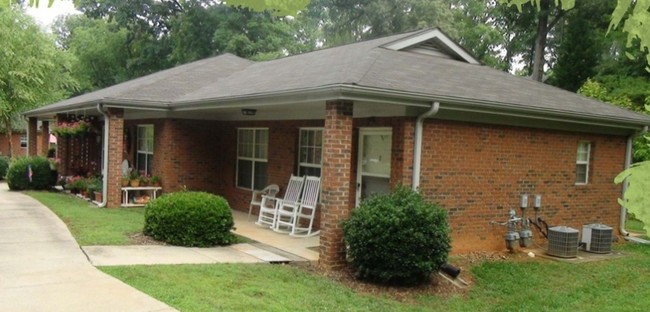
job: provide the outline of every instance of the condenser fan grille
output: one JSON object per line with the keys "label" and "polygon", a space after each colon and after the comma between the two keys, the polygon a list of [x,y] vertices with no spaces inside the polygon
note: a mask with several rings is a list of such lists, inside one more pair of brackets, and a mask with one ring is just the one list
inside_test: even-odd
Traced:
{"label": "condenser fan grille", "polygon": [[613,234],[613,230],[611,227],[601,224],[589,224],[583,226],[582,241],[585,245],[585,250],[590,252],[597,253],[607,253],[611,252],[612,246]]}
{"label": "condenser fan grille", "polygon": [[548,249],[547,253],[550,255],[565,258],[572,258],[577,257],[579,234],[579,230],[564,226],[557,226],[549,229],[548,232]]}

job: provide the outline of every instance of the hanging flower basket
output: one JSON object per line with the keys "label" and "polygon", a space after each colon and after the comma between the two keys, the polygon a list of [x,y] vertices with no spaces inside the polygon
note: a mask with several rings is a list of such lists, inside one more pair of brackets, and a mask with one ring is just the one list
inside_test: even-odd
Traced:
{"label": "hanging flower basket", "polygon": [[56,127],[51,132],[58,137],[67,137],[84,136],[95,131],[95,130],[91,123],[87,121],[83,120],[71,122],[59,122]]}

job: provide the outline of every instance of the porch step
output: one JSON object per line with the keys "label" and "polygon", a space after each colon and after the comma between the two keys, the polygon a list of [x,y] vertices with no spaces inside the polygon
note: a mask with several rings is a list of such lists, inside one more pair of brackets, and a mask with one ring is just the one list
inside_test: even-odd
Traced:
{"label": "porch step", "polygon": [[292,261],[292,260],[276,254],[272,252],[259,248],[250,244],[237,244],[230,247],[234,249],[252,256],[257,258],[265,262],[274,263],[287,263]]}

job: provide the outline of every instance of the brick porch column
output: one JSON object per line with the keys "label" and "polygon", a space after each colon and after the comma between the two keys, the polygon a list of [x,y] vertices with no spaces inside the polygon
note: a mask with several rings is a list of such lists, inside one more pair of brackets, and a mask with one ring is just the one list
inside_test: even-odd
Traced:
{"label": "brick porch column", "polygon": [[41,136],[40,142],[40,147],[37,148],[37,150],[40,150],[40,154],[43,156],[47,157],[47,155],[49,148],[49,121],[42,121]]}
{"label": "brick porch column", "polygon": [[322,194],[321,226],[319,263],[329,269],[341,267],[345,264],[345,248],[342,240],[343,236],[341,222],[349,217],[352,207],[350,190],[352,175],[351,155],[352,151],[353,123],[353,103],[349,101],[327,101],[326,105],[325,122],[323,136]]}
{"label": "brick porch column", "polygon": [[124,139],[124,128],[123,109],[108,109],[109,119],[103,122],[108,122],[108,140],[107,144],[108,152],[107,177],[106,181],[107,183],[107,207],[112,208],[120,207],[121,201],[121,184],[122,174],[121,167],[123,159]]}
{"label": "brick porch column", "polygon": [[30,117],[28,121],[28,146],[27,155],[30,156],[37,156],[37,118],[33,117]]}

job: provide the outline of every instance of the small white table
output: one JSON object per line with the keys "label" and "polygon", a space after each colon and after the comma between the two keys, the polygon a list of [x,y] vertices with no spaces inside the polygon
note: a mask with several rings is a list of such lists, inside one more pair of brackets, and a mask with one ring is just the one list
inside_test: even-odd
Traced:
{"label": "small white table", "polygon": [[145,204],[143,204],[129,203],[129,192],[134,191],[148,191],[152,193],[151,200],[156,199],[157,195],[157,192],[161,190],[162,188],[161,187],[149,186],[142,186],[138,187],[123,187],[121,188],[122,192],[122,207],[138,207],[145,206]]}

